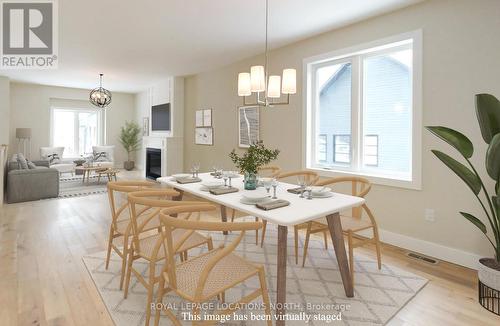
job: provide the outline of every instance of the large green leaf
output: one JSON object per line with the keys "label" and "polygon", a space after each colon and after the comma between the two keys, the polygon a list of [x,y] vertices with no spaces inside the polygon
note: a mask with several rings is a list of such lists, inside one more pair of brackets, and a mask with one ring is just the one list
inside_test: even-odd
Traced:
{"label": "large green leaf", "polygon": [[446,127],[440,126],[428,126],[425,128],[438,137],[445,141],[459,151],[464,157],[468,158],[472,157],[474,150],[472,142],[463,134],[455,130]]}
{"label": "large green leaf", "polygon": [[486,169],[490,177],[494,180],[499,180],[500,176],[500,132],[492,138],[487,150],[486,155]]}
{"label": "large green leaf", "polygon": [[495,96],[488,94],[477,94],[475,98],[476,106],[476,113],[479,123],[481,131],[482,136],[485,142],[489,144],[492,139],[496,134],[500,132],[500,102]]}
{"label": "large green leaf", "polygon": [[446,154],[437,150],[431,150],[439,159],[462,179],[477,196],[480,191],[481,187],[481,183],[478,177],[468,168],[464,165],[454,159]]}
{"label": "large green leaf", "polygon": [[476,226],[485,234],[486,234],[487,230],[485,224],[479,220],[479,219],[472,215],[468,213],[462,212],[459,213]]}

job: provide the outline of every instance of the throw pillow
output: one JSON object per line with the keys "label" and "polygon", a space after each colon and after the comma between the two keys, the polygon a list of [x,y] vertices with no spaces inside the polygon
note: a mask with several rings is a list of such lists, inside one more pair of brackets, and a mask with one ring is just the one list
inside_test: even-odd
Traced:
{"label": "throw pillow", "polygon": [[36,165],[32,162],[31,161],[27,161],[28,168],[31,169],[36,169]]}
{"label": "throw pillow", "polygon": [[94,162],[108,162],[110,161],[107,156],[107,153],[105,152],[93,152],[94,156],[93,158]]}
{"label": "throw pillow", "polygon": [[17,156],[18,163],[20,167],[20,169],[29,169],[28,164],[26,159],[22,153],[18,153]]}
{"label": "throw pillow", "polygon": [[[40,150],[40,156],[42,160],[48,160],[50,165],[51,164],[55,164],[60,163],[61,160],[63,156],[64,148],[65,147],[41,147]],[[53,155],[56,154],[56,156]]]}
{"label": "throw pillow", "polygon": [[106,152],[107,161],[110,162],[114,162],[114,150],[115,146],[114,145],[110,145],[108,146],[94,146],[93,145],[92,150],[94,154],[102,152]]}
{"label": "throw pillow", "polygon": [[47,157],[49,160],[49,165],[56,164],[60,163],[60,158],[58,154],[59,153],[55,153],[47,155]]}

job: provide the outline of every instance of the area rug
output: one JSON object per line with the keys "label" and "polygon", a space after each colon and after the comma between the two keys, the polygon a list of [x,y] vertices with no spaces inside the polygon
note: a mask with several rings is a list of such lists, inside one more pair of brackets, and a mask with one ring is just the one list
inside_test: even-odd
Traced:
{"label": "area rug", "polygon": [[59,183],[59,194],[58,198],[80,197],[95,194],[107,193],[106,185],[107,181],[107,176],[101,176],[100,182],[98,182],[98,177],[94,175],[91,175],[88,184],[86,179],[84,184],[82,181],[82,177],[80,174],[79,176],[65,177],[60,178]]}
{"label": "area rug", "polygon": [[[424,287],[427,280],[412,273],[385,264],[378,271],[376,261],[355,253],[355,298],[346,298],[333,249],[325,250],[322,241],[318,239],[311,239],[305,268],[295,264],[293,244],[293,237],[289,236],[288,243],[287,284],[287,302],[293,305],[287,310],[288,318],[287,325],[303,325],[308,321],[307,325],[384,325]],[[145,288],[132,276],[128,299],[123,299],[123,291],[119,290],[120,271],[121,261],[117,255],[113,255],[108,270],[105,270],[105,251],[85,256],[83,260],[112,318],[117,326],[135,326],[144,325],[147,294]],[[236,253],[254,262],[265,265],[266,275],[271,301],[275,302],[277,247],[277,231],[269,223],[264,248],[255,245],[255,235],[252,231],[246,235],[238,247]],[[265,322],[254,321],[254,316],[263,316],[263,311],[260,306],[254,304],[236,312],[236,317],[247,321],[236,321],[231,316],[223,325],[265,325]],[[226,292],[226,302],[234,302],[260,286],[256,278]],[[189,325],[191,322],[183,321],[189,311],[183,301],[173,294],[165,297],[163,302],[171,307],[175,306],[177,315],[182,324]],[[224,236],[220,233],[211,233],[215,245],[233,240],[234,234]],[[137,261],[135,266],[146,275],[148,268],[145,262]],[[171,325],[170,319],[162,316],[160,325]],[[190,251],[190,256],[195,256],[198,252]],[[259,297],[253,303],[261,303]]]}

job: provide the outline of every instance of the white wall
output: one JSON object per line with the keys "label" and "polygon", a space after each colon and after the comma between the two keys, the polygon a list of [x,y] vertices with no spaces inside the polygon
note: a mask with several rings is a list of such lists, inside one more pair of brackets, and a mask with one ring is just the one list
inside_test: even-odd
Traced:
{"label": "white wall", "polygon": [[[143,123],[143,118],[149,118],[149,137],[177,137],[182,138],[184,129],[184,77],[169,77],[162,81],[156,83],[146,90],[135,95],[135,118],[137,123],[142,127]],[[151,132],[151,107],[156,105],[170,103],[171,111],[171,132]],[[137,167],[141,169],[144,167],[145,148],[141,148],[136,154]],[[183,156],[182,152],[172,153],[178,156],[182,160]]]}
{"label": "white wall", "polygon": [[[11,113],[10,118],[10,154],[17,152],[17,141],[15,137],[15,132],[16,128],[32,128],[31,150],[33,159],[39,158],[39,147],[50,145],[50,99],[54,99],[81,100],[88,101],[89,90],[19,83],[11,83],[10,94]],[[133,121],[135,117],[134,114],[134,94],[112,92],[112,102],[106,109],[106,136],[105,143],[111,145],[115,145],[115,161],[118,167],[122,167],[122,162],[127,159],[127,154],[118,140],[120,129],[126,121]]]}
{"label": "white wall", "polygon": [[[279,72],[284,68],[297,68],[298,94],[293,96],[289,106],[272,109],[261,109],[261,137],[268,146],[282,149],[280,156],[276,163],[286,170],[301,169],[302,143],[301,135],[303,106],[302,87],[302,70],[304,58],[419,29],[423,29],[423,125],[446,125],[457,129],[470,136],[476,147],[473,162],[484,177],[484,158],[486,147],[481,137],[474,111],[474,94],[483,92],[495,94],[500,99],[500,61],[498,57],[500,50],[500,1],[494,0],[471,1],[467,0],[432,0],[327,33],[270,52],[270,72]],[[489,256],[493,253],[489,244],[478,230],[458,214],[459,210],[467,211],[477,216],[483,216],[480,207],[466,186],[431,154],[430,149],[437,148],[453,153],[451,149],[427,132],[423,131],[423,189],[419,191],[376,185],[367,197],[368,203],[375,213],[385,241],[469,266],[475,266],[475,255]],[[232,165],[228,157],[229,152],[238,145],[237,108],[242,102],[237,96],[237,73],[249,70],[251,65],[264,62],[263,56],[259,56],[187,78],[185,84],[185,167],[191,162],[198,161],[208,170],[214,163]],[[213,108],[214,146],[194,145],[194,120],[195,110],[202,108]],[[436,212],[436,222],[427,222],[424,218],[425,208],[434,208]]]}

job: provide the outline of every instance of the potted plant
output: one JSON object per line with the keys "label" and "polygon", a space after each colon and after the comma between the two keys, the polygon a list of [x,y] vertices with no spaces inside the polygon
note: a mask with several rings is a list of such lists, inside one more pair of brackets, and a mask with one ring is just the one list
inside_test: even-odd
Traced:
{"label": "potted plant", "polygon": [[138,124],[134,122],[126,122],[124,126],[120,128],[122,129],[119,137],[119,141],[127,152],[128,157],[128,161],[124,161],[124,168],[129,171],[133,169],[135,164],[131,154],[141,148],[140,140],[139,136],[141,132],[141,130]]}
{"label": "potted plant", "polygon": [[460,212],[461,215],[473,224],[483,233],[494,249],[495,257],[491,258],[480,258],[478,266],[479,290],[479,302],[487,309],[500,315],[500,303],[498,295],[500,291],[500,101],[491,94],[478,94],[475,99],[476,113],[483,139],[488,145],[485,160],[485,166],[488,176],[493,179],[495,185],[494,189],[488,189],[470,160],[474,151],[473,143],[463,134],[455,130],[441,126],[431,126],[425,127],[432,133],[446,142],[457,150],[468,164],[466,166],[441,151],[431,150],[442,162],[464,181],[480,203],[484,214],[483,220],[487,220],[489,231],[486,225],[481,219],[466,212]]}
{"label": "potted plant", "polygon": [[265,148],[264,143],[260,141],[251,145],[245,153],[241,156],[238,155],[234,149],[229,155],[232,161],[236,166],[244,175],[244,188],[248,190],[255,190],[257,186],[257,175],[259,168],[270,163],[277,158],[280,152],[278,149],[272,150]]}

